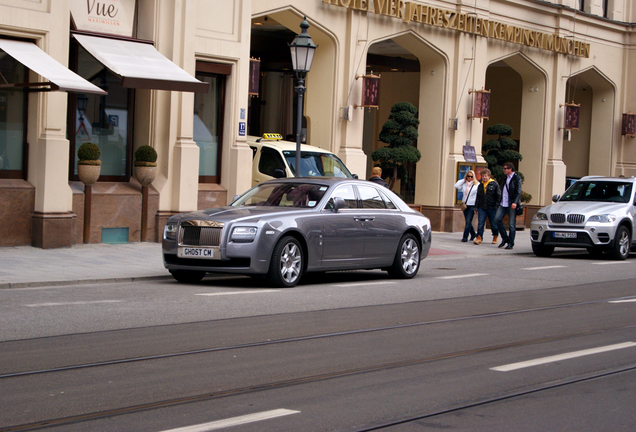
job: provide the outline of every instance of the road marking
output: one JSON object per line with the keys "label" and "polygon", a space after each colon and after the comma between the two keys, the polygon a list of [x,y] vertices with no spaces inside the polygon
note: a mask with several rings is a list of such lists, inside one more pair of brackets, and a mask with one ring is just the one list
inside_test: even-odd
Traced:
{"label": "road marking", "polygon": [[591,264],[598,265],[604,265],[621,264],[625,264],[629,263],[626,261],[606,261],[604,262],[594,262]]}
{"label": "road marking", "polygon": [[205,296],[219,296],[230,295],[251,294],[267,293],[274,292],[278,292],[281,290],[251,290],[247,291],[237,291],[229,292],[207,293],[198,293],[194,295]]}
{"label": "road marking", "polygon": [[617,344],[608,346],[584,350],[536,359],[523,362],[515,363],[492,368],[490,370],[505,372],[533,366],[545,364],[595,354],[632,347],[636,346],[636,343],[632,342],[627,342],[625,343]]}
{"label": "road marking", "polygon": [[626,299],[622,300],[608,301],[608,303],[623,303],[636,302],[636,298],[632,298],[634,299]]}
{"label": "road marking", "polygon": [[27,304],[22,306],[29,307],[47,307],[58,306],[81,305],[97,304],[114,303],[118,303],[123,301],[121,300],[102,300],[98,301],[85,301],[67,302],[51,303]]}
{"label": "road marking", "polygon": [[392,281],[377,281],[375,282],[370,282],[350,283],[338,284],[334,284],[331,286],[340,287],[349,287],[360,286],[377,285],[390,284],[394,284],[398,282]]}
{"label": "road marking", "polygon": [[562,268],[566,268],[566,266],[556,265],[554,265],[552,266],[533,267],[529,268],[522,268],[522,270],[540,270],[551,269]]}
{"label": "road marking", "polygon": [[251,414],[217,421],[203,424],[189,426],[163,431],[164,432],[207,432],[229,427],[251,423],[270,419],[299,413],[300,411],[289,410],[285,409],[277,409],[274,410]]}
{"label": "road marking", "polygon": [[472,274],[456,275],[452,276],[448,276],[436,277],[436,279],[452,279],[467,278],[481,276],[488,276],[488,274],[474,273]]}

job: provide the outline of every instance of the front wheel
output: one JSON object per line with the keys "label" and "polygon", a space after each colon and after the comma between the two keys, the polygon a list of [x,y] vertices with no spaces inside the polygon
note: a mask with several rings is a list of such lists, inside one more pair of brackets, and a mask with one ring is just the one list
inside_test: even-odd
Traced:
{"label": "front wheel", "polygon": [[555,248],[554,246],[547,246],[537,243],[532,243],[532,249],[535,255],[539,257],[550,257],[552,254]]}
{"label": "front wheel", "polygon": [[171,270],[170,272],[174,279],[181,283],[197,283],[202,280],[206,273],[205,271],[178,270]]}
{"label": "front wheel", "polygon": [[293,287],[299,282],[303,269],[303,253],[301,245],[294,237],[286,236],[279,241],[274,249],[271,260],[269,271],[267,275],[267,280],[270,285],[274,287]]}
{"label": "front wheel", "polygon": [[420,265],[420,247],[414,235],[410,234],[407,234],[403,236],[398,245],[393,264],[388,270],[389,275],[395,278],[406,279],[413,278],[418,272]]}
{"label": "front wheel", "polygon": [[629,256],[631,241],[629,230],[624,226],[619,226],[616,232],[614,241],[614,245],[611,252],[612,258],[619,260],[625,260]]}

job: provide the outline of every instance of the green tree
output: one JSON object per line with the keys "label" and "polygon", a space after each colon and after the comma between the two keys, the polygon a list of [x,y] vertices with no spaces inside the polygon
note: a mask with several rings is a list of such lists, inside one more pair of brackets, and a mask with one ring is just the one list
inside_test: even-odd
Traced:
{"label": "green tree", "polygon": [[417,108],[409,102],[399,102],[392,107],[389,118],[383,126],[379,136],[380,141],[389,145],[378,149],[371,154],[373,160],[377,162],[376,166],[380,166],[385,174],[390,174],[388,183],[391,190],[399,177],[404,182],[406,182],[408,174],[403,164],[410,163],[417,163],[421,158],[421,152],[413,145],[418,136],[417,128],[420,121],[416,118]]}
{"label": "green tree", "polygon": [[[486,161],[494,179],[500,183],[504,179],[503,164],[506,162],[512,162],[518,167],[518,161],[522,161],[522,156],[517,150],[517,143],[513,140],[509,138],[513,132],[512,127],[504,124],[497,124],[487,127],[486,134],[491,135],[498,135],[497,139],[490,140],[482,146],[483,156]],[[523,175],[519,172],[516,173],[523,179]]]}

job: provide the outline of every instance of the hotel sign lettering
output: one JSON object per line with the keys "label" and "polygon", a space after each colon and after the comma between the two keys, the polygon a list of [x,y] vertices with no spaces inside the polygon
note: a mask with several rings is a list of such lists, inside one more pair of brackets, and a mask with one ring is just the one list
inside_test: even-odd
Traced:
{"label": "hotel sign lettering", "polygon": [[590,44],[552,34],[529,30],[499,22],[480,18],[470,14],[460,13],[412,2],[401,0],[322,0],[322,3],[350,9],[368,12],[400,19],[405,23],[411,22],[439,27],[479,35],[485,37],[575,56],[589,58],[590,50]]}

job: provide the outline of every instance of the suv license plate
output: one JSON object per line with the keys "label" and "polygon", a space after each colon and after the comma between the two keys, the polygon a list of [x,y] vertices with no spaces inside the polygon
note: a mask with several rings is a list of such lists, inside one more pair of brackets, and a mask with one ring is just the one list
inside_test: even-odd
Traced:
{"label": "suv license plate", "polygon": [[573,238],[577,238],[577,233],[567,232],[554,232],[553,235],[554,238],[568,238],[566,239]]}
{"label": "suv license plate", "polygon": [[182,247],[178,249],[178,256],[182,258],[188,258],[211,259],[220,259],[220,251],[216,249],[212,248]]}

